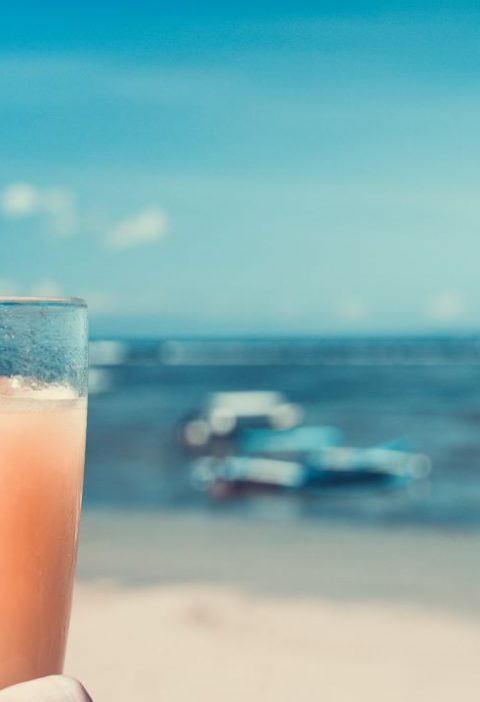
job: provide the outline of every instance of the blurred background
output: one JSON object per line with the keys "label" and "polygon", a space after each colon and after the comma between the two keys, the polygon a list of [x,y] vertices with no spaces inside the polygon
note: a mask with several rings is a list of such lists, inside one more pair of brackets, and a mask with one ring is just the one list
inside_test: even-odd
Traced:
{"label": "blurred background", "polygon": [[89,301],[91,326],[91,397],[79,578],[67,669],[90,686],[96,699],[250,700],[435,700],[468,699],[479,684],[475,654],[480,644],[479,550],[480,502],[480,328],[478,155],[480,146],[477,66],[480,55],[478,7],[469,2],[245,2],[241,4],[117,2],[62,4],[28,1],[4,7],[0,31],[0,295],[80,295]]}

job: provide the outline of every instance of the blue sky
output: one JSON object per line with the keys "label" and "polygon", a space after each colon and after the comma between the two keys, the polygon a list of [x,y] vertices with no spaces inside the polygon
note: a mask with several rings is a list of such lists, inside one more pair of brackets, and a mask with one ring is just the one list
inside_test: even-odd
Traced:
{"label": "blue sky", "polygon": [[479,89],[480,15],[471,4],[435,3],[244,3],[236,5],[184,2],[172,9],[145,3],[62,4],[25,2],[4,12],[0,33],[0,294],[75,294],[90,300],[94,332],[158,334],[291,334],[425,332],[477,330],[480,317]]}

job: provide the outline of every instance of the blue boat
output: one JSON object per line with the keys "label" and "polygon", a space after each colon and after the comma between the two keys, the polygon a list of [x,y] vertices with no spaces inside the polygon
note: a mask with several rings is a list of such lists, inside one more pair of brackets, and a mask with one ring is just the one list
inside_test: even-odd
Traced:
{"label": "blue boat", "polygon": [[280,460],[267,457],[233,456],[221,459],[205,457],[193,462],[191,474],[193,486],[198,490],[205,491],[215,498],[224,499],[241,494],[266,491],[294,493],[330,493],[338,490],[345,494],[346,490],[355,491],[382,489],[388,490],[402,488],[413,482],[427,478],[431,470],[430,459],[425,455],[382,448],[360,449],[345,447],[329,447],[308,455],[303,461]]}
{"label": "blue boat", "polygon": [[329,447],[340,446],[342,439],[342,432],[337,428],[326,426],[300,426],[283,430],[261,429],[250,429],[242,432],[236,445],[239,452],[243,454],[295,454],[312,452]]}

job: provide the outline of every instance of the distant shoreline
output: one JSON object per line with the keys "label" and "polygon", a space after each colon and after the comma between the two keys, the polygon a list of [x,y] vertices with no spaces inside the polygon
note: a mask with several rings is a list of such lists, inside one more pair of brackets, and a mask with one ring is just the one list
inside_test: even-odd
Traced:
{"label": "distant shoreline", "polygon": [[80,581],[110,581],[130,586],[188,584],[202,584],[239,587],[250,591],[288,597],[315,597],[337,601],[375,600],[401,602],[468,615],[480,613],[480,558],[480,534],[457,531],[446,532],[408,527],[380,529],[365,526],[352,528],[323,523],[246,520],[236,517],[188,512],[180,513],[88,508],[83,515],[78,575]]}

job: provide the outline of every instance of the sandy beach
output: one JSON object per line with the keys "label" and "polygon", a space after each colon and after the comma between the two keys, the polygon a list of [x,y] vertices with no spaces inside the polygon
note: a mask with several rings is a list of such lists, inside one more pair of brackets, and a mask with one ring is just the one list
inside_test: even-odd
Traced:
{"label": "sandy beach", "polygon": [[459,532],[447,533],[409,529],[359,529],[313,523],[291,524],[242,520],[221,515],[167,514],[91,511],[84,515],[77,586],[66,671],[85,680],[96,701],[199,700],[271,700],[288,702],[301,699],[387,701],[473,699],[480,684],[478,653],[480,646],[479,535]]}

